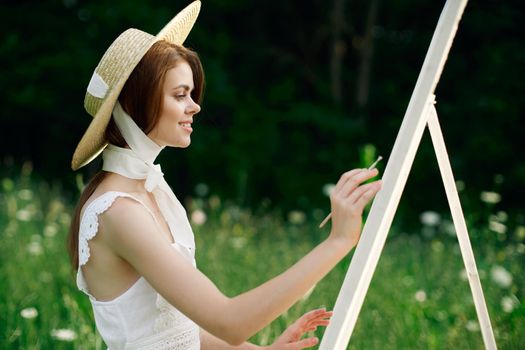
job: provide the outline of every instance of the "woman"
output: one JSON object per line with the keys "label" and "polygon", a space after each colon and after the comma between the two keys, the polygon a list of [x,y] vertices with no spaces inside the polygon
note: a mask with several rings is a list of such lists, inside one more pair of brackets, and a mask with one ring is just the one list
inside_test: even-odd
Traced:
{"label": "woman", "polygon": [[[205,77],[198,56],[192,51],[181,46],[198,14],[201,2],[195,1],[182,11],[155,37],[135,29],[130,29],[121,34],[108,49],[95,70],[86,93],[85,107],[94,118],[76,149],[72,163],[74,171],[86,164],[103,151],[103,170],[92,179],[81,195],[71,228],[69,247],[77,274],[77,286],[88,295],[92,304],[98,331],[110,349],[255,349],[260,347],[244,342],[288,309],[325,275],[356,245],[360,235],[362,210],[380,188],[380,181],[359,185],[377,174],[376,170],[356,169],[343,174],[331,196],[333,227],[328,238],[285,272],[260,286],[233,298],[226,297],[196,267],[194,258],[195,246],[192,232],[184,209],[164,180],[160,167],[152,163],[165,146],[184,148],[190,146],[193,120],[199,111]],[[285,331],[268,349],[300,349],[316,345],[317,338],[299,340],[305,332],[327,324],[332,313],[319,309],[304,315]]]}

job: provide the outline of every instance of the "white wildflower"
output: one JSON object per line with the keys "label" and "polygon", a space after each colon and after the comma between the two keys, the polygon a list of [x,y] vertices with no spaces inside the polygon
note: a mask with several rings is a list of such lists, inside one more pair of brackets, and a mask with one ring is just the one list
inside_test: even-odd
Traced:
{"label": "white wildflower", "polygon": [[24,222],[30,221],[32,216],[30,211],[26,209],[21,209],[16,212],[16,218],[20,221],[26,221]]}
{"label": "white wildflower", "polygon": [[442,321],[446,319],[447,317],[447,313],[445,311],[441,310],[436,313],[436,319],[440,321]]}
{"label": "white wildflower", "polygon": [[64,211],[65,212],[61,212],[58,217],[58,221],[63,225],[68,227],[71,221],[71,217],[68,213]]}
{"label": "white wildflower", "polygon": [[503,211],[498,211],[496,215],[497,219],[501,222],[506,222],[508,218],[508,216],[507,212]]}
{"label": "white wildflower", "polygon": [[62,341],[70,342],[75,340],[77,336],[75,332],[73,330],[67,329],[55,329],[51,331],[51,336],[56,339]]}
{"label": "white wildflower", "polygon": [[499,193],[490,191],[482,191],[480,195],[480,200],[488,204],[496,204],[500,202],[501,200],[501,196]]}
{"label": "white wildflower", "polygon": [[507,228],[505,224],[495,221],[489,221],[489,229],[494,232],[501,234],[505,234],[507,230]]}
{"label": "white wildflower", "polygon": [[192,222],[196,225],[201,225],[205,223],[207,219],[207,217],[205,213],[202,210],[198,209],[197,209],[192,212],[191,217]]}
{"label": "white wildflower", "polygon": [[38,241],[32,241],[34,242],[30,242],[27,247],[27,251],[32,255],[39,256],[37,255],[41,255],[43,250],[42,247],[41,243]]}
{"label": "white wildflower", "polygon": [[497,215],[489,215],[488,220],[489,221],[500,221]]}
{"label": "white wildflower", "polygon": [[519,300],[513,295],[511,296],[504,296],[501,300],[501,306],[504,312],[509,313],[513,311],[519,304]]}
{"label": "white wildflower", "polygon": [[417,302],[422,302],[426,301],[427,297],[426,292],[423,290],[418,290],[415,294],[414,296]]}
{"label": "white wildflower", "polygon": [[58,226],[55,224],[48,224],[50,225],[46,225],[44,229],[44,236],[49,237],[54,237],[58,231]]}
{"label": "white wildflower", "polygon": [[473,332],[478,332],[480,329],[479,324],[477,321],[473,320],[468,320],[465,326],[468,331]]}
{"label": "white wildflower", "polygon": [[420,219],[421,223],[426,226],[435,226],[439,225],[441,221],[441,217],[437,212],[431,211],[426,211],[422,213],[421,212]]}
{"label": "white wildflower", "polygon": [[20,314],[23,318],[28,319],[33,319],[37,317],[38,316],[38,312],[36,308],[32,307],[30,307],[22,310],[21,310]]}
{"label": "white wildflower", "polygon": [[494,282],[500,287],[503,288],[507,288],[511,286],[512,284],[513,279],[511,274],[503,267],[498,265],[495,265],[491,270],[491,277]]}
{"label": "white wildflower", "polygon": [[288,221],[293,224],[301,224],[305,222],[306,216],[304,212],[297,210],[293,210],[288,213]]}
{"label": "white wildflower", "polygon": [[244,237],[234,237],[232,238],[231,239],[231,243],[232,247],[236,249],[240,249],[244,247],[246,245],[247,241],[248,240]]}
{"label": "white wildflower", "polygon": [[324,195],[329,196],[330,196],[335,187],[335,184],[329,183],[327,184],[326,184],[322,187],[322,191]]}
{"label": "white wildflower", "polygon": [[464,190],[465,188],[465,184],[462,180],[458,180],[454,183],[456,184],[457,191],[460,192]]}
{"label": "white wildflower", "polygon": [[20,199],[28,201],[32,199],[33,197],[33,193],[31,190],[27,189],[23,189],[18,192],[18,196]]}

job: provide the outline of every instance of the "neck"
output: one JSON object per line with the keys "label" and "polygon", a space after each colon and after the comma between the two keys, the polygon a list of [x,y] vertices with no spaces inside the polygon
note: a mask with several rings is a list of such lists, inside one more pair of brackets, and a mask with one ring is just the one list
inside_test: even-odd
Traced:
{"label": "neck", "polygon": [[145,179],[133,179],[110,170],[106,170],[107,176],[108,184],[110,184],[111,189],[122,192],[133,193],[147,193],[144,186],[145,182]]}
{"label": "neck", "polygon": [[118,100],[113,111],[113,117],[117,126],[128,145],[130,150],[140,159],[149,164],[153,164],[153,163],[158,155],[164,147],[160,146],[145,134],[136,124],[131,117],[123,109]]}

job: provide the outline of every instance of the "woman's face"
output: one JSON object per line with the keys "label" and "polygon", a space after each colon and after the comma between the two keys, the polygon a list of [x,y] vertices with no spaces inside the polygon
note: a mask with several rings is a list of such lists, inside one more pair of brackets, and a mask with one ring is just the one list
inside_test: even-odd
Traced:
{"label": "woman's face", "polygon": [[161,146],[181,147],[184,148],[189,146],[191,142],[192,125],[194,116],[200,111],[200,106],[192,100],[191,93],[194,87],[192,70],[187,62],[181,61],[177,66],[167,71],[162,92],[163,96],[163,102],[158,122],[148,135],[154,141]]}

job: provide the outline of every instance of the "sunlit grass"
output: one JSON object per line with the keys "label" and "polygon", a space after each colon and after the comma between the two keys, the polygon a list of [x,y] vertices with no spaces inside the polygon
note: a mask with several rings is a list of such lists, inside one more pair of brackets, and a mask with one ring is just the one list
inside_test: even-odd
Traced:
{"label": "sunlit grass", "polygon": [[[27,168],[19,177],[1,179],[0,216],[0,349],[104,349],[103,343],[96,334],[89,302],[76,288],[65,248],[65,239],[73,205],[64,200],[60,189],[39,181],[31,181]],[[385,246],[350,342],[349,349],[482,349],[483,344],[457,241],[448,220],[426,212],[421,219],[424,224],[419,232],[407,234],[392,230]],[[323,239],[327,231],[320,231],[316,226],[326,213],[305,213],[298,211],[285,215],[268,214],[254,215],[249,211],[222,202],[217,196],[205,196],[190,203],[190,213],[196,235],[198,267],[226,294],[231,296],[252,288],[283,271]],[[488,213],[485,224],[469,228],[482,285],[499,349],[525,349],[525,315],[524,294],[525,228],[511,223],[502,213]],[[350,260],[349,256],[307,295],[279,319],[253,337],[252,341],[267,345],[290,323],[307,310],[321,306],[332,308]]]}

